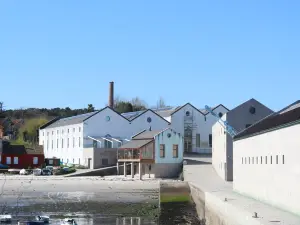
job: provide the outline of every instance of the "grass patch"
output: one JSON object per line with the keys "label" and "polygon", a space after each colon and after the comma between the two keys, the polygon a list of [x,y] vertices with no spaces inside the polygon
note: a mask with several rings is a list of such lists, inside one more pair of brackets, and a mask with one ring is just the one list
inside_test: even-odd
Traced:
{"label": "grass patch", "polygon": [[189,202],[191,199],[189,195],[175,195],[171,196],[167,195],[161,195],[160,197],[160,201],[161,203],[176,202]]}

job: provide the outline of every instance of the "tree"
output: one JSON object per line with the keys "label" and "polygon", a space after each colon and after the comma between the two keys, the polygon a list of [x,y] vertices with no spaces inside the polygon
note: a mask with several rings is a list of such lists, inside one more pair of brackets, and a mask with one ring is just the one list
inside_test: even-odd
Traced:
{"label": "tree", "polygon": [[14,142],[11,143],[14,144],[22,144],[28,147],[32,147],[38,145],[38,137],[37,130],[40,129],[38,128],[49,121],[45,118],[34,118],[32,119],[28,119],[20,129],[19,128],[18,135],[18,139]]}
{"label": "tree", "polygon": [[133,111],[139,111],[146,110],[147,108],[147,106],[145,102],[139,98],[137,97],[136,97],[132,99],[131,102],[131,103],[133,107]]}
{"label": "tree", "polygon": [[122,113],[131,112],[133,111],[133,107],[131,103],[130,102],[122,101],[120,103],[119,101],[116,105],[115,103],[115,108],[114,108],[117,112]]}
{"label": "tree", "polygon": [[166,105],[164,99],[161,97],[160,97],[157,103],[157,108],[162,108],[166,107]]}
{"label": "tree", "polygon": [[88,104],[87,112],[88,110],[88,112],[92,112],[96,110],[95,109],[93,105],[94,104]]}

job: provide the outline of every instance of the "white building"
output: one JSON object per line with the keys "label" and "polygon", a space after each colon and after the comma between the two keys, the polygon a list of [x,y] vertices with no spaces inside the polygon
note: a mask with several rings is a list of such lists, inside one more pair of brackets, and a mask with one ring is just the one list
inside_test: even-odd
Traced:
{"label": "white building", "polygon": [[[131,163],[131,167],[130,172],[132,176],[139,174],[139,178],[146,177],[161,178],[174,177],[178,177],[180,170],[181,172],[183,157],[183,138],[181,135],[170,128],[166,128],[168,129],[158,131],[156,130],[146,131],[141,132],[133,137],[131,141],[121,146],[118,150],[118,163],[126,164]],[[125,165],[123,168],[125,169],[123,174],[126,176],[127,169]]]}
{"label": "white building", "polygon": [[151,126],[152,129],[161,130],[169,127],[169,122],[164,119],[151,110],[147,110],[134,118],[128,119],[118,113],[109,107],[102,108],[102,110],[77,116],[53,120],[41,127],[39,133],[39,144],[44,146],[45,158],[60,158],[64,163],[87,164],[86,159],[84,163],[83,149],[86,148],[116,148],[118,147],[133,135]]}
{"label": "white building", "polygon": [[[182,135],[184,139],[184,152],[190,152],[211,154],[212,144],[212,126],[217,122],[217,118],[205,110],[198,109],[190,103],[188,103],[180,107],[157,110],[156,113],[164,117],[167,121],[171,122],[171,128]],[[220,117],[229,111],[226,107],[221,104],[217,106],[212,108],[213,112],[220,116]]]}
{"label": "white building", "polygon": [[300,186],[300,167],[299,158],[300,140],[299,136],[300,132],[300,101],[298,101],[276,113],[272,114],[263,120],[258,122],[236,136],[233,145],[234,150],[233,173],[234,176],[233,185],[234,190],[242,194],[246,195],[282,209],[300,215],[300,194],[299,190]]}
{"label": "white building", "polygon": [[[212,153],[212,164],[215,170],[221,178],[227,181],[232,181],[233,177],[233,140],[231,136],[227,133],[221,123],[215,123],[212,130],[212,138],[213,142]],[[253,124],[274,112],[267,107],[256,100],[252,98],[236,107],[223,115],[221,119],[226,122],[238,132],[242,131]]]}

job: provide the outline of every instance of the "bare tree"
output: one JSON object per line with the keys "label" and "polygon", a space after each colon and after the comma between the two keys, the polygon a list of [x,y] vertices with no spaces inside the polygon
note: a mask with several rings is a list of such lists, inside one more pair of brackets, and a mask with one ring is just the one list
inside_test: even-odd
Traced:
{"label": "bare tree", "polygon": [[157,102],[157,108],[162,108],[166,107],[166,105],[164,100],[161,96]]}
{"label": "bare tree", "polygon": [[147,107],[147,103],[146,105],[145,101],[142,100],[138,97],[133,98],[131,101],[131,105],[132,103],[133,109],[134,111],[145,110]]}

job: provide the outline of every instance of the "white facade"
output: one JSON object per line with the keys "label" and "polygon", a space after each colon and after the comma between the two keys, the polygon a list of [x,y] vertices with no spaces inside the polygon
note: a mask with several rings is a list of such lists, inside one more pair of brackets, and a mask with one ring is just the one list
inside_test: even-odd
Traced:
{"label": "white facade", "polygon": [[[213,139],[212,160],[212,164],[215,170],[220,177],[224,180],[229,181],[233,181],[233,142],[232,138],[226,131],[223,126],[219,123],[215,123],[213,127],[213,134],[212,141]],[[243,130],[261,120],[269,115],[273,113],[273,111],[253,98],[236,107],[222,116],[221,120],[225,121],[237,131],[235,132],[239,132]]]}
{"label": "white facade", "polygon": [[[203,112],[196,108],[191,104],[187,103],[187,104],[175,111],[171,115],[171,126],[175,131],[180,133],[184,138],[184,148],[186,152],[206,153],[209,154],[211,153],[212,143],[212,126],[216,123],[218,119],[209,113]],[[220,105],[212,109],[218,115],[222,115],[230,111],[222,105]],[[188,138],[186,137],[188,131],[184,128],[188,126],[191,127],[191,133]]]}
{"label": "white facade", "polygon": [[234,190],[242,194],[249,196],[277,207],[294,213],[300,215],[300,194],[299,190],[300,186],[300,165],[299,161],[300,155],[300,141],[299,137],[300,129],[300,125],[298,120],[298,124],[249,137],[247,138],[234,141],[234,159],[233,164],[234,174],[233,186]]}
{"label": "white facade", "polygon": [[[129,120],[119,114],[110,108],[107,107],[97,112],[93,113],[88,117],[81,115],[76,119],[77,123],[75,124],[64,125],[64,121],[72,120],[75,117],[66,118],[49,125],[39,131],[40,135],[40,145],[44,145],[45,158],[49,158],[56,157],[61,159],[64,163],[66,162],[78,164],[84,164],[83,159],[83,148],[88,148],[93,147],[94,143],[93,139],[97,140],[97,148],[116,148],[121,145],[120,141],[124,142],[125,139],[130,139],[135,134],[142,130],[147,129],[151,126],[151,129],[161,130],[169,127],[169,122],[159,116],[151,110],[148,110],[134,119],[133,120]],[[82,121],[80,120],[80,116],[85,119]],[[62,124],[57,127],[56,124]],[[100,144],[98,139],[102,140]]]}

